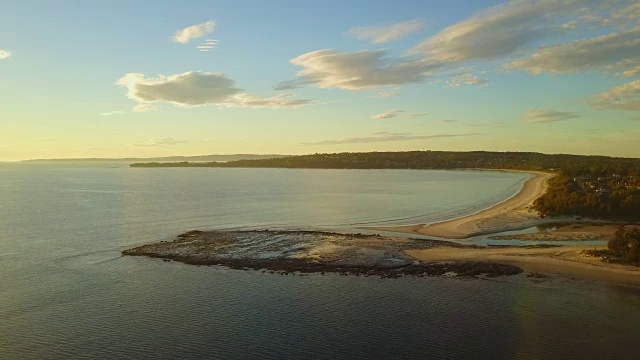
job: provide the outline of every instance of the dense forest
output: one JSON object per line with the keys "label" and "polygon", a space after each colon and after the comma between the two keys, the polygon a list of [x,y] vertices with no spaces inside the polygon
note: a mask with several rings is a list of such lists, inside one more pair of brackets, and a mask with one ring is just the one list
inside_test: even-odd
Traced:
{"label": "dense forest", "polygon": [[340,169],[505,169],[553,172],[558,174],[550,180],[547,192],[534,202],[534,208],[543,216],[565,215],[635,221],[640,220],[640,159],[558,154],[552,155],[537,153],[513,152],[488,152],[482,151],[468,152],[414,151],[412,152],[384,152],[317,154],[268,159],[219,162],[138,163],[130,166],[135,167],[250,167]]}
{"label": "dense forest", "polygon": [[342,169],[463,169],[468,168],[533,170],[556,172],[560,171],[569,176],[578,176],[582,175],[601,176],[614,173],[625,175],[629,174],[640,176],[640,159],[616,158],[602,156],[558,155],[550,155],[538,153],[514,152],[487,152],[483,151],[465,152],[433,151],[413,151],[409,152],[384,152],[320,154],[293,156],[278,158],[254,160],[244,160],[225,162],[186,162],[160,163],[156,162],[131,164],[132,167],[258,167],[281,168],[319,168]]}
{"label": "dense forest", "polygon": [[582,216],[594,218],[623,220],[636,221],[640,220],[640,176],[634,175],[613,173],[600,176],[583,175],[578,177],[571,177],[561,172],[549,180],[547,191],[533,203],[533,207],[542,216],[566,215],[575,216]]}

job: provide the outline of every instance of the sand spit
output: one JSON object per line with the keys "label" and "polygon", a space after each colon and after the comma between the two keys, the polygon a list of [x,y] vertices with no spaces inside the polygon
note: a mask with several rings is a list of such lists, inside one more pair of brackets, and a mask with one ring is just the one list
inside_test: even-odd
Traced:
{"label": "sand spit", "polygon": [[554,174],[542,172],[527,172],[534,175],[525,182],[520,192],[507,200],[492,207],[469,216],[428,225],[423,224],[407,226],[373,227],[366,228],[371,230],[414,233],[449,239],[461,239],[484,234],[493,234],[506,231],[522,229],[558,220],[548,220],[540,219],[535,211],[530,210],[529,206],[540,196],[545,192],[547,182]]}
{"label": "sand spit", "polygon": [[421,250],[417,249],[406,250],[408,254],[422,261],[446,261],[451,259],[470,261],[487,261],[515,265],[529,272],[538,273],[556,274],[564,276],[624,285],[640,286],[640,268],[630,265],[617,264],[598,254],[607,248],[600,246],[594,246],[585,245],[581,246],[535,247],[524,248],[520,247],[508,247],[466,248],[442,248]]}

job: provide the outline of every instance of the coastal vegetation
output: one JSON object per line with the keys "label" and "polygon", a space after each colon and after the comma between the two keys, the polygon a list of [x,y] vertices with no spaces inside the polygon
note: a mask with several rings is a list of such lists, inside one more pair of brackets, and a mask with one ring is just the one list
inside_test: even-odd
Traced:
{"label": "coastal vegetation", "polygon": [[603,172],[597,177],[588,174],[576,177],[572,177],[563,172],[549,180],[547,191],[533,203],[533,209],[537,211],[541,217],[552,216],[583,216],[593,218],[616,220],[636,221],[640,220],[640,176],[619,170],[614,174]]}
{"label": "coastal vegetation", "polygon": [[637,266],[640,265],[640,228],[632,228],[620,227],[613,238],[608,243],[608,250],[615,256],[621,258]]}
{"label": "coastal vegetation", "polygon": [[529,152],[493,152],[481,151],[463,152],[441,151],[410,151],[404,152],[333,153],[292,156],[277,158],[220,162],[163,162],[133,163],[130,167],[249,167],[294,168],[343,169],[471,169],[479,168],[484,169],[503,169],[545,171],[555,172],[560,170],[569,176],[579,176],[583,174],[598,176],[608,173],[632,173],[640,177],[640,159],[605,157],[607,156],[586,156],[559,154],[553,155]]}

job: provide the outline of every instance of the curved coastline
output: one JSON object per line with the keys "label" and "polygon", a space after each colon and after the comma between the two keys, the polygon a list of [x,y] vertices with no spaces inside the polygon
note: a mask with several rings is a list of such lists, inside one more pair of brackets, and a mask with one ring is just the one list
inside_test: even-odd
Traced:
{"label": "curved coastline", "polygon": [[547,182],[555,174],[546,172],[503,170],[497,170],[502,171],[525,172],[533,175],[530,179],[526,180],[521,190],[513,196],[497,204],[473,214],[466,216],[426,225],[422,224],[403,226],[366,227],[370,230],[419,234],[448,239],[461,239],[481,235],[492,234],[531,227],[544,222],[549,222],[539,218],[537,214],[528,208],[532,203],[546,191]]}

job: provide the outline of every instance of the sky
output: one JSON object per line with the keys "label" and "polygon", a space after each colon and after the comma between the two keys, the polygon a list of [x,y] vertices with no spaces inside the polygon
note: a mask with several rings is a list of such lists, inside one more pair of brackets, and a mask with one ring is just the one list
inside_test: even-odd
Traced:
{"label": "sky", "polygon": [[332,152],[431,150],[526,151],[640,157],[640,18],[640,0],[608,0],[500,1],[489,0],[301,1],[93,1],[3,0],[0,13],[0,162],[39,158],[126,157],[248,153],[265,154],[302,154]]}

